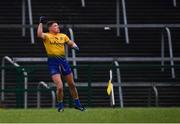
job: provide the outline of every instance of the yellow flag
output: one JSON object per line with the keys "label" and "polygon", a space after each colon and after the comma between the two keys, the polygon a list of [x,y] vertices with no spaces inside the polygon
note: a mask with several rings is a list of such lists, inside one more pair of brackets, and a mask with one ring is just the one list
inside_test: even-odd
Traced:
{"label": "yellow flag", "polygon": [[112,85],[111,80],[109,80],[107,88],[107,93],[109,96],[112,90]]}

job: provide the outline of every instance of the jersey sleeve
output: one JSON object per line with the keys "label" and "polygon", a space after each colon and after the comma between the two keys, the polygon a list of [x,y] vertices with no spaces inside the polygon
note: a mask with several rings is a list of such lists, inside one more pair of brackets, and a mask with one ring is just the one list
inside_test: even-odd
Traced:
{"label": "jersey sleeve", "polygon": [[46,33],[44,33],[43,32],[44,36],[43,42],[45,42],[48,36],[48,34]]}
{"label": "jersey sleeve", "polygon": [[68,36],[66,34],[64,37],[65,43],[68,43],[70,40]]}

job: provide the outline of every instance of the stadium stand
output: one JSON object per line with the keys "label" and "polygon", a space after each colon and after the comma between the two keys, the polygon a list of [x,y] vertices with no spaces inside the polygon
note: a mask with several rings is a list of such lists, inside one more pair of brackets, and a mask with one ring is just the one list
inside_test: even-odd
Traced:
{"label": "stadium stand", "polygon": [[[48,17],[50,19],[58,19],[63,26],[62,31],[70,35],[67,28],[70,24],[74,32],[75,40],[80,48],[80,52],[76,54],[79,57],[100,57],[98,58],[109,57],[117,58],[126,57],[161,57],[161,34],[163,29],[162,27],[140,28],[129,28],[129,33],[130,43],[126,44],[126,39],[123,28],[120,29],[120,36],[117,36],[116,28],[111,28],[105,31],[104,27],[89,28],[75,26],[79,24],[96,24],[107,25],[116,24],[116,0],[111,1],[107,0],[102,1],[90,0],[86,0],[86,7],[81,7],[81,1],[54,0],[50,1],[37,0],[39,1],[32,0],[32,7],[33,21],[35,25],[38,24],[39,17],[43,15]],[[176,86],[180,80],[180,70],[175,68],[176,78],[172,80],[170,69],[165,69],[164,73],[161,71],[160,62],[149,61],[147,62],[140,62],[134,61],[132,62],[120,62],[121,72],[121,77],[124,84],[122,88],[123,92],[124,106],[156,106],[155,95],[153,91],[152,83],[160,83],[165,86],[157,85],[159,95],[158,104],[160,106],[180,106],[180,90],[180,86]],[[180,16],[180,11],[179,7],[173,7],[173,3],[172,0],[163,1],[161,0],[146,0],[146,3],[142,0],[130,1],[126,1],[127,19],[129,24],[179,24]],[[0,61],[4,56],[15,57],[46,57],[42,42],[35,35],[35,44],[31,44],[29,28],[27,28],[25,37],[22,36],[21,28],[0,27],[0,33],[1,38],[0,47]],[[0,26],[4,24],[21,24],[22,19],[21,10],[21,1],[17,0],[12,1],[7,0],[0,2],[1,7],[0,8]],[[91,103],[90,106],[100,106],[102,107],[109,106],[109,97],[106,93],[106,86],[102,87],[94,87],[89,89],[82,87],[78,87],[80,92],[80,96],[84,104]],[[82,83],[87,82],[90,80],[94,83],[105,83],[110,79],[108,74],[109,68],[99,67],[95,67],[103,64],[100,62],[79,62],[78,65],[84,65],[88,64],[92,65],[96,65],[92,70],[91,79],[88,79],[88,68],[78,68],[78,80],[75,82]],[[34,69],[29,68],[29,79],[28,88],[37,88],[38,82],[42,80],[46,82],[51,82],[51,80],[45,63],[37,62],[33,64],[38,67]],[[6,107],[24,107],[16,104],[23,101],[23,94],[9,92],[5,94],[5,99],[4,103]],[[18,84],[17,72],[12,69],[6,70],[6,88],[22,88],[23,84]],[[171,32],[174,57],[180,57],[180,51],[179,35],[180,31],[179,27],[175,28],[170,28]],[[47,93],[43,92],[42,99],[43,103],[40,107],[51,107],[52,100],[49,92]],[[37,107],[37,100],[36,93],[30,92],[28,94],[28,107]],[[119,106],[119,96],[118,87],[115,87],[115,98],[117,106]],[[168,41],[165,39],[165,56],[169,57],[168,45]],[[120,22],[122,25],[123,21],[122,5],[120,1]],[[21,66],[32,66],[33,63],[20,62]],[[65,98],[66,102],[66,106],[70,104],[68,91]],[[103,65],[111,65],[111,62],[104,62]],[[28,14],[26,14],[26,22],[29,23]],[[114,76],[114,82],[117,82],[115,74]],[[139,86],[135,86],[142,82],[144,83]],[[151,67],[153,63],[157,67]],[[169,65],[169,61],[164,64]],[[178,61],[174,64],[180,64]],[[69,56],[71,56],[71,52],[69,52]],[[125,86],[130,84],[133,86]],[[88,97],[90,93],[92,97]],[[145,86],[141,86],[145,83]],[[26,12],[28,11],[26,7]]]}

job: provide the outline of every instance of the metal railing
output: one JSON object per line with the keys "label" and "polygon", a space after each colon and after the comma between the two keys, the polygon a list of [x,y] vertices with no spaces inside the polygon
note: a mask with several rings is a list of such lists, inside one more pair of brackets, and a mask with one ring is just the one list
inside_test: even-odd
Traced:
{"label": "metal railing", "polygon": [[173,0],[173,6],[176,7],[177,7],[177,1],[175,0]]}
{"label": "metal railing", "polygon": [[158,90],[156,86],[157,85],[152,85],[153,90],[155,94],[155,105],[158,106],[159,104],[159,95]]}
{"label": "metal railing", "polygon": [[[178,82],[174,83],[170,82],[169,83],[163,82],[159,82],[153,83],[155,82],[151,78],[150,81],[141,82],[133,81],[128,82],[126,81],[121,82],[121,74],[120,69],[125,68],[131,69],[139,67],[148,67],[150,66],[150,69],[152,69],[150,65],[141,65],[140,66],[136,65],[131,66],[129,65],[120,66],[116,60],[116,64],[114,60],[113,64],[115,64],[115,67],[114,65],[110,66],[108,66],[110,63],[108,65],[98,66],[100,65],[95,65],[89,66],[91,65],[82,66],[78,66],[79,69],[79,67],[88,68],[92,68],[90,73],[87,74],[88,77],[85,79],[88,79],[88,82],[76,82],[76,86],[85,87],[89,88],[89,86],[92,87],[107,87],[107,81],[103,82],[94,82],[94,80],[92,80],[92,76],[93,75],[89,74],[94,72],[93,69],[94,68],[100,67],[101,68],[107,67],[109,69],[116,69],[117,75],[117,81],[113,81],[113,85],[118,89],[118,88],[129,87],[150,87],[153,89],[154,95],[153,95],[155,99],[156,106],[158,106],[158,98],[159,98],[157,86],[158,87],[176,86],[180,86],[180,85]],[[37,107],[40,107],[41,101],[40,103],[41,99],[39,96],[41,96],[40,92],[44,90],[45,89],[40,89],[40,86],[46,87],[47,90],[52,92],[50,88],[51,88],[48,81],[48,83],[44,83],[38,84],[37,88],[35,88],[36,90],[30,88],[26,90],[24,89],[21,90],[24,92],[26,91],[31,92],[36,92],[37,94]],[[27,68],[25,69],[32,68],[44,68],[44,66],[36,66],[32,65],[34,66],[26,66]],[[55,97],[55,92],[50,94],[52,94],[52,105],[54,105]],[[9,91],[13,92],[12,91],[18,92],[19,89],[12,89]],[[123,102],[124,101],[120,100],[119,106],[121,106],[122,108]],[[152,65],[153,68],[156,67],[158,68],[162,66],[158,64],[157,66]],[[8,92],[7,87],[6,90],[2,90],[1,92],[3,91]],[[67,82],[64,86],[68,87]],[[120,94],[118,97],[121,99],[120,97],[120,95],[124,95],[121,93]],[[90,92],[90,96],[87,98],[91,97],[92,94]],[[117,93],[118,93],[118,90],[114,91]],[[167,65],[167,67],[170,67],[170,65]],[[174,67],[178,67],[177,65]],[[51,84],[53,84],[52,81]],[[122,93],[122,88],[121,91]],[[119,67],[119,71],[118,69]],[[37,93],[38,91],[39,93]],[[156,81],[156,78],[155,79]]]}
{"label": "metal railing", "polygon": [[[76,59],[75,61],[76,55],[76,53],[74,49],[71,49],[72,53],[73,62],[73,66],[76,66],[77,64]],[[70,36],[71,40],[75,42],[74,38],[74,34],[72,28],[69,28]],[[74,74],[74,78],[77,79],[78,77],[77,73],[77,69],[75,67],[73,70]]]}
{"label": "metal railing", "polygon": [[[26,23],[26,5],[25,0],[22,0],[22,25],[25,25]],[[26,33],[26,28],[24,27],[22,27],[22,36],[24,37]]]}
{"label": "metal railing", "polygon": [[[122,84],[121,78],[121,74],[119,64],[117,60],[115,60],[114,63],[116,67],[117,79],[117,83],[116,83],[119,89],[119,98],[120,102],[119,100],[120,104],[119,102],[121,108],[125,107],[124,106],[123,99],[122,89],[122,86],[126,86],[125,85],[123,85],[127,83]],[[158,106],[159,104],[159,95],[158,90],[156,84],[157,83],[152,83],[152,85],[150,85],[152,88],[155,95],[155,105]],[[139,86],[143,86],[142,84],[140,85],[138,85],[138,82],[137,84],[135,83],[132,85],[131,83],[131,86],[136,86],[136,87]],[[144,87],[145,86],[149,86],[147,84],[145,85],[144,83]],[[158,85],[161,86],[167,86],[165,85]]]}
{"label": "metal railing", "polygon": [[81,0],[82,7],[85,7],[85,0]]}
{"label": "metal railing", "polygon": [[161,42],[161,59],[162,57],[161,63],[162,67],[161,70],[164,71],[164,66],[165,60],[164,62],[165,54],[165,41],[164,37],[165,37],[164,33],[167,33],[168,43],[169,50],[170,60],[170,65],[172,66],[171,69],[171,75],[173,79],[176,77],[175,74],[175,70],[173,66],[174,66],[174,58],[173,54],[172,41],[170,29],[167,27],[164,29],[163,29],[162,33],[161,37],[162,35]]}
{"label": "metal railing", "polygon": [[[117,78],[117,82],[119,86],[118,85],[119,91],[119,100],[120,104],[119,102],[121,108],[125,107],[124,106],[123,97],[122,89],[122,85],[121,76],[120,69],[118,61],[114,61],[114,63],[117,68],[116,67]],[[158,90],[156,86],[154,85],[152,85],[152,88],[155,94],[155,102],[157,107],[158,105],[158,98],[159,98],[158,94]]]}
{"label": "metal railing", "polygon": [[117,77],[117,81],[119,85],[119,89],[118,87],[119,91],[119,97],[120,107],[123,108],[124,107],[123,100],[122,86],[121,75],[118,61],[114,61],[115,66],[117,67],[116,70]]}
{"label": "metal railing", "polygon": [[[71,27],[76,28],[100,28],[104,29],[104,27],[115,28],[126,28],[124,27],[131,28],[162,28],[166,27],[173,28],[180,28],[180,24],[118,24],[120,25],[114,24],[63,24],[65,25],[61,24],[60,26],[61,28],[63,27],[67,27],[67,28]],[[38,26],[38,24],[31,25],[29,24],[24,25],[20,24],[0,24],[0,28],[19,28],[21,29],[22,27],[29,28],[34,27],[32,28],[37,28]]]}
{"label": "metal railing", "polygon": [[[20,67],[20,65],[13,61],[10,57],[6,56],[2,58],[1,68],[2,66],[1,75],[1,91],[2,89],[1,96],[1,101],[4,101],[5,99],[4,95],[5,83],[5,68],[4,70],[5,64],[5,60],[12,64],[12,65],[16,67]],[[28,83],[27,85],[28,81],[28,74],[25,70],[24,68],[20,69],[22,70],[24,77],[24,90],[25,88],[24,97],[24,107],[26,110],[27,106],[27,95]]]}
{"label": "metal railing", "polygon": [[[162,57],[116,57],[118,58],[110,57],[76,57],[75,60],[79,62],[110,62],[114,61],[115,58],[118,62],[160,62],[162,61]],[[18,62],[47,62],[47,57],[12,57],[13,61]],[[167,62],[171,60],[171,58],[169,57],[164,57],[163,60]],[[173,60],[178,62],[180,61],[180,57],[174,57]],[[71,58],[66,59],[69,61],[73,61],[73,59]]]}
{"label": "metal railing", "polygon": [[[127,20],[126,9],[126,5],[125,0],[122,0],[123,16],[125,26],[126,24],[127,26]],[[125,29],[125,33],[126,43],[129,44],[129,38],[128,27],[123,28]]]}
{"label": "metal railing", "polygon": [[[117,82],[115,83],[114,81],[113,85],[119,89],[119,103],[122,108],[123,106],[123,100],[122,87],[127,86],[136,86],[134,87],[143,86],[148,86],[152,87],[153,91],[155,94],[155,98],[156,106],[158,106],[158,90],[156,86],[168,86],[167,84],[157,84],[152,85],[152,83],[148,84],[139,84],[138,82],[136,83],[128,84],[128,82],[123,82],[122,84],[121,78],[121,74],[118,61],[121,62],[162,62],[162,57],[121,57],[114,59],[116,58],[109,58],[111,57],[105,58],[107,57],[102,58],[94,57],[78,57],[77,56],[76,61],[87,62],[85,61],[92,62],[111,62],[113,61],[116,67],[117,78]],[[14,58],[15,61],[22,62],[46,62],[47,60],[47,58]],[[101,84],[98,83],[92,83],[91,86],[107,86],[107,83],[99,85]],[[171,59],[171,57],[165,57],[164,56],[163,61],[170,61]],[[82,83],[82,85],[78,83],[77,86],[88,86],[88,84]],[[176,58],[173,58],[174,61],[180,61],[180,58],[174,57]],[[68,57],[68,61],[72,61],[75,59],[69,58]],[[163,67],[164,67],[164,65],[160,65]],[[170,69],[171,67],[175,65],[171,65]],[[168,85],[171,86],[170,84]]]}
{"label": "metal railing", "polygon": [[[50,88],[44,81],[40,81],[37,87],[37,108],[40,108],[41,99],[41,95],[39,90],[41,85],[45,87],[46,89],[50,89]],[[52,102],[52,107],[54,108],[56,104],[56,95],[54,90],[51,90]]]}
{"label": "metal railing", "polygon": [[[26,28],[30,28],[31,42],[33,45],[35,41],[34,40],[34,32],[33,28],[37,27],[37,26],[33,24],[32,13],[32,7],[31,0],[27,0],[28,7],[29,19],[30,24],[28,25],[26,25],[25,14],[25,6],[26,8],[25,4],[26,0],[22,0],[22,25],[20,25],[14,26],[17,24],[8,25],[10,24],[4,24],[0,25],[0,28],[5,27],[9,28],[12,27],[18,28],[18,27],[22,28],[22,36],[26,36],[25,35]],[[120,32],[119,28],[124,28],[125,32],[126,42],[128,45],[129,41],[129,33],[128,28],[132,26],[125,26],[130,24],[127,23],[126,5],[126,1],[125,0],[121,0],[122,6],[123,16],[124,24],[121,26],[119,26],[120,24],[119,20],[120,22],[119,16],[120,18],[119,12],[120,8],[119,10],[119,0],[116,0],[116,24],[110,24],[110,25],[114,25],[112,27],[107,25],[109,25],[109,24],[108,24],[102,27],[109,27],[111,28],[113,27],[117,28],[117,36],[121,35],[120,34]],[[71,26],[74,25],[74,27],[92,27],[91,23],[86,25],[90,25],[88,26],[84,25],[84,26],[80,24],[81,25],[77,24],[73,24],[69,27],[73,27]],[[177,0],[172,0],[173,6],[176,7],[177,7]],[[81,0],[81,3],[82,7],[85,7],[85,0]],[[98,23],[97,26],[93,26],[93,27],[100,27],[102,26],[98,26],[100,25]],[[139,25],[139,24],[135,24],[135,25]],[[144,25],[142,24],[140,24],[140,25]]]}
{"label": "metal railing", "polygon": [[[29,21],[30,25],[33,25],[33,21],[32,12],[32,7],[31,0],[28,0],[28,7],[29,17]],[[34,38],[34,31],[33,27],[30,27],[30,30],[31,42],[33,45],[35,43]]]}
{"label": "metal railing", "polygon": [[[119,4],[119,0],[116,0],[116,24],[119,25],[120,23],[120,11],[119,13],[120,9]],[[116,33],[117,31],[117,36],[120,36],[120,29],[117,25]]]}

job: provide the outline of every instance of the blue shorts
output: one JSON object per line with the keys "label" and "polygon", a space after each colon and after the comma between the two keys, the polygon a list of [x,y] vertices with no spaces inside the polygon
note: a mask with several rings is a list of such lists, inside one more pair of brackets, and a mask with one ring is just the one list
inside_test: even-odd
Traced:
{"label": "blue shorts", "polygon": [[63,74],[61,75],[65,76],[71,73],[71,69],[66,59],[64,58],[57,58],[53,57],[55,58],[48,58],[48,68],[51,76],[55,74]]}

